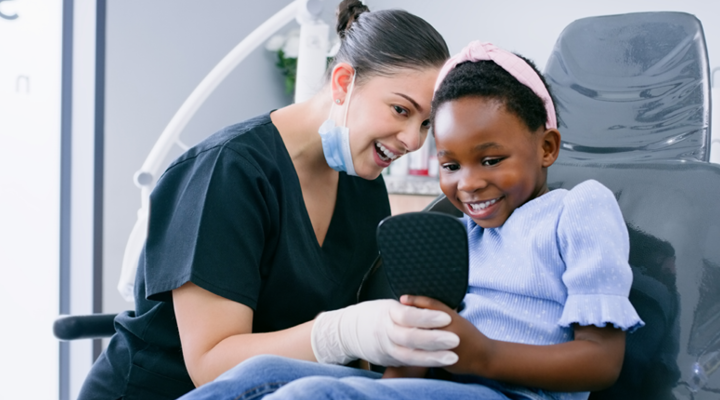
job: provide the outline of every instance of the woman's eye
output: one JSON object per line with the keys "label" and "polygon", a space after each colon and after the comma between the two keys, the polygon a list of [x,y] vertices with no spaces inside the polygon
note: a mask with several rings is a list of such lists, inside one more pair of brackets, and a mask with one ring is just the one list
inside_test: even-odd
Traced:
{"label": "woman's eye", "polygon": [[430,123],[429,119],[422,122],[422,127],[424,128],[428,128],[430,127]]}
{"label": "woman's eye", "polygon": [[407,115],[408,114],[407,110],[402,107],[395,105],[393,107],[396,113],[403,115]]}
{"label": "woman's eye", "polygon": [[492,166],[497,164],[503,159],[501,158],[487,158],[482,161],[482,165],[485,166]]}
{"label": "woman's eye", "polygon": [[459,166],[456,164],[443,164],[442,167],[444,169],[451,172],[455,171],[459,169]]}

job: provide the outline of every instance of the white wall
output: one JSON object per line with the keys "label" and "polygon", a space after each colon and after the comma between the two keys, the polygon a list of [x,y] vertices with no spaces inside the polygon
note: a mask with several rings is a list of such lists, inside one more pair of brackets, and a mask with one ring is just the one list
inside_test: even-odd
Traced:
{"label": "white wall", "polygon": [[17,15],[17,19],[11,20],[0,17],[0,270],[0,300],[3,323],[0,330],[0,358],[2,365],[0,384],[3,398],[12,399],[28,398],[47,399],[58,398],[58,341],[52,336],[52,323],[59,311],[59,269],[60,153],[62,0],[44,1],[18,0],[0,3],[0,14]]}

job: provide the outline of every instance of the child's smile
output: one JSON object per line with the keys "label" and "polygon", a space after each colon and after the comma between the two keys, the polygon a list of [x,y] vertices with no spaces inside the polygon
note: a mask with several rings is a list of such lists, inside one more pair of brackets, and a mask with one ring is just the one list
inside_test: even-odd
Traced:
{"label": "child's smile", "polygon": [[499,205],[497,206],[498,201],[502,200],[502,197],[497,198],[485,201],[478,201],[470,202],[466,203],[468,209],[466,213],[472,217],[481,219],[486,218],[493,213],[494,209],[495,211]]}
{"label": "child's smile", "polygon": [[465,97],[442,104],[436,113],[434,127],[440,166],[440,184],[443,191],[451,202],[483,228],[499,227],[507,220],[514,210],[526,202],[547,192],[546,179],[546,169],[557,158],[556,146],[548,145],[548,140],[559,142],[559,133],[555,130],[545,130],[544,126],[533,132],[516,116],[508,111],[500,101],[478,97]]}

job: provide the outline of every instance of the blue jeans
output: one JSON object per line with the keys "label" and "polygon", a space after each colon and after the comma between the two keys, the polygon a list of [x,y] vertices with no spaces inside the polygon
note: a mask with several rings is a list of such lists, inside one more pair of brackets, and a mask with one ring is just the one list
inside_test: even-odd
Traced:
{"label": "blue jeans", "polygon": [[334,365],[321,364],[268,355],[254,357],[242,363],[220,376],[214,381],[204,385],[183,396],[178,400],[247,400],[264,399],[269,400],[292,399],[296,400],[311,399],[346,399],[350,400],[367,399],[398,399],[402,400],[441,399],[459,400],[464,399],[484,400],[535,399],[545,398],[528,391],[512,393],[507,396],[498,390],[477,383],[461,383],[442,380],[409,378],[393,379],[379,379],[382,375],[375,372]]}

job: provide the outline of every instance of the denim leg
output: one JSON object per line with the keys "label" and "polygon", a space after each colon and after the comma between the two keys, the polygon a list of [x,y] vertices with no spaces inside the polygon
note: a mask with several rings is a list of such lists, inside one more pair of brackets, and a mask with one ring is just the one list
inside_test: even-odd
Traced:
{"label": "denim leg", "polygon": [[324,399],[343,400],[386,400],[445,400],[461,400],[465,399],[482,400],[510,400],[506,396],[497,391],[482,385],[461,383],[429,379],[402,378],[396,379],[377,379],[357,376],[347,377],[312,376],[296,380],[285,385],[274,393],[267,396],[264,400],[320,400]]}
{"label": "denim leg", "polygon": [[343,366],[320,364],[313,362],[303,361],[271,355],[262,355],[248,359],[221,375],[213,381],[202,386],[184,395],[178,400],[250,400],[261,399],[266,395],[274,392],[287,383],[301,378],[318,375],[338,378],[343,377],[359,376],[373,378],[378,378],[382,375],[377,373]]}

